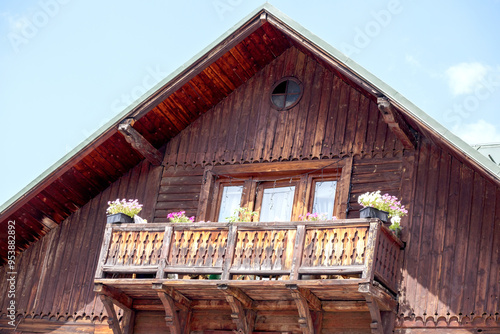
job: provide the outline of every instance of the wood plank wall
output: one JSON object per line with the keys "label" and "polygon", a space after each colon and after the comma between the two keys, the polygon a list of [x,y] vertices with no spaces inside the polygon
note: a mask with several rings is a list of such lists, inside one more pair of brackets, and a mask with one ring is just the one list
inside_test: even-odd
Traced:
{"label": "wood plank wall", "polygon": [[[39,317],[55,320],[64,321],[77,319],[88,320],[102,319],[105,315],[102,303],[99,298],[96,299],[93,290],[93,280],[106,222],[107,201],[119,198],[136,198],[145,205],[140,215],[152,222],[163,166],[151,167],[149,163],[142,162],[68,218],[22,254],[17,256],[16,267],[18,274],[16,282],[16,304],[17,312],[28,318]],[[0,315],[5,318],[8,301],[6,290],[6,267],[0,267]]]}
{"label": "wood plank wall", "polygon": [[[227,164],[329,158],[347,156],[372,157],[386,157],[401,156],[403,147],[384,122],[375,102],[347,84],[313,59],[295,48],[291,47],[216,106],[199,118],[168,143],[164,161],[165,165],[198,165]],[[303,83],[304,93],[299,103],[289,111],[277,111],[272,108],[269,99],[270,90],[273,84],[284,76],[294,76]]]}
{"label": "wood plank wall", "polygon": [[400,327],[434,326],[438,321],[442,325],[453,325],[459,322],[465,323],[474,321],[477,325],[493,323],[500,311],[499,303],[500,237],[500,188],[481,176],[466,165],[439,148],[425,138],[416,156],[414,197],[410,206],[412,219],[408,219],[407,238],[400,302]]}

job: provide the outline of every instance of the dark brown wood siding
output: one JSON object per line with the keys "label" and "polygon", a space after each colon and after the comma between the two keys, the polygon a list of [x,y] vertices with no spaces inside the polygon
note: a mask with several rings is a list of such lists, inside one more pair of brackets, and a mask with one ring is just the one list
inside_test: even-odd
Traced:
{"label": "dark brown wood siding", "polygon": [[499,311],[500,218],[500,189],[463,163],[425,139],[417,153],[415,164],[414,194],[410,206],[411,219],[406,220],[406,245],[400,301],[400,325],[411,327],[432,326],[438,322],[442,325],[456,325],[459,321],[466,325],[473,321],[477,326],[494,323]]}
{"label": "dark brown wood siding", "polygon": [[[346,156],[375,157],[402,156],[403,147],[384,122],[375,102],[347,84],[312,58],[292,47],[287,50],[211,110],[196,120],[181,133],[168,143],[164,163],[168,165],[201,165],[246,163],[329,158]],[[277,111],[270,106],[270,90],[273,84],[285,76],[294,76],[303,83],[304,93],[299,103],[288,111]]]}
{"label": "dark brown wood siding", "polygon": [[199,167],[192,168],[190,167],[185,168],[181,167],[177,168],[171,167],[165,169],[162,175],[161,184],[159,190],[154,217],[154,222],[168,222],[167,215],[171,212],[185,211],[187,217],[196,216],[197,212],[204,170]]}
{"label": "dark brown wood siding", "polygon": [[[163,167],[151,167],[149,163],[142,162],[68,218],[22,254],[17,256],[16,267],[18,274],[16,281],[16,311],[26,317],[42,317],[47,319],[63,321],[78,319],[94,320],[103,318],[103,304],[93,293],[93,281],[105,227],[107,202],[119,198],[135,198],[145,205],[140,215],[150,221],[153,221],[153,209],[157,199],[159,184]],[[10,301],[7,297],[6,267],[0,267],[0,313],[4,318]]]}

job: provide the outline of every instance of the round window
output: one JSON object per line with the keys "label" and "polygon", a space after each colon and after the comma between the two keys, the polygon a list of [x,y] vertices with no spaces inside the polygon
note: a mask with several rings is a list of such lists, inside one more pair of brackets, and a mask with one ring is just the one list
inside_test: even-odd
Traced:
{"label": "round window", "polygon": [[271,102],[277,110],[284,110],[289,109],[295,106],[299,101],[302,95],[302,85],[300,81],[295,78],[291,77],[287,77],[280,80],[273,86],[271,96]]}

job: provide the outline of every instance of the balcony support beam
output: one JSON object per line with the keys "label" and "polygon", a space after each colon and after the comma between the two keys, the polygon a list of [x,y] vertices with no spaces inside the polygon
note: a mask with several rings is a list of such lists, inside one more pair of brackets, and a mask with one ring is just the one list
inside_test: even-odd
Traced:
{"label": "balcony support beam", "polygon": [[230,306],[232,311],[231,317],[234,323],[236,323],[238,333],[244,334],[248,334],[253,332],[256,317],[256,313],[253,309],[253,300],[241,290],[237,288],[230,287],[225,284],[222,284],[217,286],[225,295],[226,299]]}
{"label": "balcony support beam", "polygon": [[190,332],[190,328],[191,310],[190,306],[191,302],[188,298],[171,288],[163,286],[160,282],[160,284],[153,284],[153,289],[157,291],[158,296],[162,303],[165,311],[165,318],[166,324],[172,334],[186,334]]}
{"label": "balcony support beam", "polygon": [[[100,283],[96,283],[93,290],[98,294],[108,315],[108,323],[109,327],[113,332],[113,334],[132,334],[133,329],[135,314],[131,307],[133,300],[118,289],[106,286]],[[120,327],[120,323],[114,307],[115,305],[123,310],[122,327]]]}
{"label": "balcony support beam", "polygon": [[397,304],[396,300],[380,288],[375,287],[369,283],[359,284],[358,291],[362,293],[369,309],[372,321],[370,326],[371,326],[371,334],[378,334],[391,333],[393,329]]}
{"label": "balcony support beam", "polygon": [[[299,315],[299,319],[298,321],[303,334],[310,334],[319,333],[322,326],[322,312],[321,301],[308,289],[300,288],[294,284],[290,284],[286,286],[290,291],[295,302],[296,303]],[[314,317],[316,321],[312,321]],[[312,310],[316,312],[310,311]]]}

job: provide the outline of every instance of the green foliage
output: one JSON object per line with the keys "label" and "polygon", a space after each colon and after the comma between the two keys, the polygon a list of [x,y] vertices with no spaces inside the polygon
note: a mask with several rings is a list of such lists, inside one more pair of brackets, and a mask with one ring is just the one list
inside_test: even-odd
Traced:
{"label": "green foliage", "polygon": [[246,208],[241,208],[236,209],[233,214],[232,216],[225,218],[230,222],[251,222],[253,218],[253,217],[257,215],[257,211],[252,211]]}

